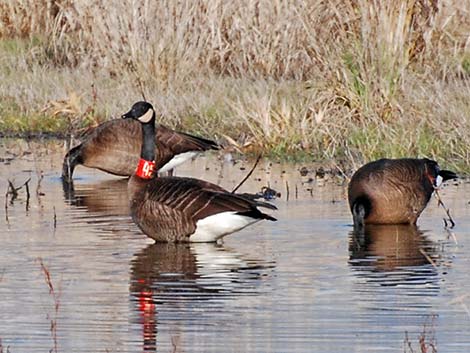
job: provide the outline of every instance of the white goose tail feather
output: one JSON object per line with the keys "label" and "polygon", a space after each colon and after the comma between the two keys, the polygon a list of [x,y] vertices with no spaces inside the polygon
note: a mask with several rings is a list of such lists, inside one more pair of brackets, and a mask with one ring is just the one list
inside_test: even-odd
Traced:
{"label": "white goose tail feather", "polygon": [[224,212],[209,216],[203,219],[198,220],[196,224],[196,231],[190,236],[189,240],[192,242],[214,242],[224,236],[240,230],[248,226],[261,220],[262,219],[256,219],[251,217],[238,214],[232,210],[228,212]]}

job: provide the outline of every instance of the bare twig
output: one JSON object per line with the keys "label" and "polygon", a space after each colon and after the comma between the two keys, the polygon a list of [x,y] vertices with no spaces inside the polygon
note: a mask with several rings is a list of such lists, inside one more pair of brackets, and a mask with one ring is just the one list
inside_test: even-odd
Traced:
{"label": "bare twig", "polygon": [[445,230],[446,230],[448,234],[448,238],[452,238],[457,246],[458,244],[458,243],[455,233],[450,230],[449,228],[445,228]]}
{"label": "bare twig", "polygon": [[[438,206],[442,206],[448,218],[446,220],[444,217],[444,220],[445,228],[449,228],[452,229],[455,225],[455,223],[450,214],[450,210],[446,207],[441,198],[438,192],[437,187],[435,190],[435,197],[437,198],[438,202]],[[447,222],[448,220],[450,223],[450,227],[448,227]]]}
{"label": "bare twig", "polygon": [[29,178],[24,184],[26,191],[27,198],[26,201],[26,211],[30,210],[29,209],[30,195],[29,186],[29,182],[31,179]]}
{"label": "bare twig", "polygon": [[54,211],[53,220],[53,224],[55,230],[57,226],[57,221],[56,210],[55,206],[53,206],[53,213]]}
{"label": "bare twig", "polygon": [[12,204],[14,200],[18,197],[18,189],[14,187],[13,183],[9,180],[8,179],[9,188],[7,192],[7,194],[10,194],[11,196],[10,203]]}
{"label": "bare twig", "polygon": [[177,340],[172,334],[171,341],[173,348],[173,353],[176,353],[178,350]]}
{"label": "bare twig", "polygon": [[286,179],[286,201],[289,201],[289,198],[290,194],[288,181]]}
{"label": "bare twig", "polygon": [[[19,190],[23,187],[26,187],[29,182],[31,181],[31,178],[28,178],[21,186],[16,189]],[[29,189],[28,192],[29,194]]]}
{"label": "bare twig", "polygon": [[410,353],[414,353],[414,351],[412,347],[411,342],[408,337],[408,333],[409,332],[405,331],[405,337],[404,342],[405,348],[405,352],[407,352],[407,348],[409,349]]}
{"label": "bare twig", "polygon": [[29,192],[29,187],[28,183],[30,182],[31,178],[28,178],[21,186],[17,187],[15,187],[13,183],[9,179],[8,182],[8,186],[7,191],[5,197],[5,202],[6,218],[8,222],[8,217],[7,213],[8,209],[8,195],[11,195],[10,202],[10,204],[13,204],[14,200],[18,197],[18,191],[23,187],[27,188],[26,189],[27,196],[26,205],[26,210],[28,210],[29,206],[30,193]]}
{"label": "bare twig", "polygon": [[45,281],[49,288],[49,293],[52,297],[54,301],[54,315],[52,318],[49,314],[50,322],[50,329],[51,335],[54,345],[50,352],[58,352],[57,328],[57,319],[60,306],[60,301],[61,291],[56,291],[54,286],[52,280],[49,269],[44,265],[42,258],[38,258],[41,268],[44,275]]}
{"label": "bare twig", "polygon": [[244,183],[251,175],[254,171],[260,160],[262,156],[260,153],[257,158],[252,168],[249,172],[239,184],[233,189],[231,193],[235,193]]}
{"label": "bare twig", "polygon": [[54,294],[54,289],[51,278],[50,273],[46,266],[44,264],[42,258],[38,258],[39,264],[40,262],[41,269],[45,277],[46,284],[48,285],[50,294]]}
{"label": "bare twig", "polygon": [[41,183],[44,177],[44,176],[41,170],[40,174],[38,174],[38,180],[36,188],[36,195],[38,198],[39,200],[39,196],[43,196],[43,193],[41,191]]}
{"label": "bare twig", "polygon": [[7,223],[8,224],[9,224],[8,209],[8,199],[9,191],[9,187],[8,185],[7,190],[5,196],[5,206],[4,204],[5,212],[5,219]]}
{"label": "bare twig", "polygon": [[432,259],[426,252],[424,249],[420,248],[419,250],[420,252],[433,267],[437,269],[437,265],[436,264]]}

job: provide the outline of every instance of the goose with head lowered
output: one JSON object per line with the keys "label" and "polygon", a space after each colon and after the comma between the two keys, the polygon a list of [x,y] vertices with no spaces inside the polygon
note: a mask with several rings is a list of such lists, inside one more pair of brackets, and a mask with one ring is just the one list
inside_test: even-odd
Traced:
{"label": "goose with head lowered", "polygon": [[[68,151],[63,162],[62,178],[66,182],[71,182],[76,165],[82,165],[86,167],[99,169],[108,173],[120,176],[131,176],[135,170],[135,166],[138,162],[142,138],[141,128],[139,123],[131,119],[114,119],[101,124],[86,134],[81,143]],[[203,152],[210,150],[217,150],[221,148],[216,142],[206,139],[170,129],[158,123],[154,137],[155,143],[155,161],[157,170],[161,173],[172,170],[177,166]]]}
{"label": "goose with head lowered", "polygon": [[150,103],[141,101],[134,104],[129,112],[121,118],[137,120],[141,124],[142,132],[142,144],[140,158],[136,171],[129,180],[128,189],[131,213],[134,221],[146,235],[158,242],[214,242],[226,235],[235,232],[261,220],[275,221],[275,218],[260,211],[258,207],[276,209],[274,205],[264,202],[251,200],[243,196],[231,193],[219,186],[199,179],[180,177],[157,177],[155,159],[155,111]]}
{"label": "goose with head lowered", "polygon": [[354,222],[354,227],[361,230],[365,224],[416,224],[418,218],[428,203],[433,192],[443,181],[458,178],[454,172],[446,170],[441,170],[437,162],[426,158],[420,159],[405,158],[401,159],[382,159],[368,163],[357,170],[352,177],[348,187],[348,199]]}

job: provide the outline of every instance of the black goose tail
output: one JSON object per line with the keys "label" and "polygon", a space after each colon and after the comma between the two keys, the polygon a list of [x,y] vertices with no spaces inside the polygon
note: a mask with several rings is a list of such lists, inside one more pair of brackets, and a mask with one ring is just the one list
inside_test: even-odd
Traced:
{"label": "black goose tail", "polygon": [[235,195],[243,198],[250,201],[255,207],[262,207],[267,209],[276,210],[278,209],[275,205],[269,202],[259,200],[255,199],[258,197],[256,195],[244,193],[242,194],[235,194]]}
{"label": "black goose tail", "polygon": [[197,136],[182,132],[179,133],[189,138],[195,143],[199,145],[202,150],[219,150],[223,147],[214,141]]}
{"label": "black goose tail", "polygon": [[256,219],[263,219],[273,221],[277,221],[277,219],[269,215],[262,212],[255,208],[251,210],[244,212],[238,212],[239,215],[247,216]]}
{"label": "black goose tail", "polygon": [[253,204],[257,207],[261,207],[273,210],[277,210],[277,207],[274,205],[268,202],[257,200],[252,200]]}

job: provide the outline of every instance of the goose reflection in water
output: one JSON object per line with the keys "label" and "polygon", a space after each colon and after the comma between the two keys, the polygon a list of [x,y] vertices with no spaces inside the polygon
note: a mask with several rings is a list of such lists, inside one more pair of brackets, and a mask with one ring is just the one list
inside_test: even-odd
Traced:
{"label": "goose reflection in water", "polygon": [[108,234],[112,236],[129,236],[131,230],[132,236],[141,232],[135,227],[130,214],[127,190],[127,179],[112,179],[110,180],[104,180],[92,183],[82,184],[67,183],[63,181],[63,189],[65,202],[69,207],[72,214],[70,218],[75,222],[83,221],[87,224],[91,225],[102,234]]}
{"label": "goose reflection in water", "polygon": [[438,272],[436,267],[441,262],[440,245],[430,240],[416,225],[367,225],[363,233],[351,232],[349,246],[350,257],[349,264],[358,271],[357,275],[369,281],[383,285],[420,284],[431,284],[438,285]]}
{"label": "goose reflection in water", "polygon": [[92,213],[103,216],[126,216],[130,215],[127,188],[128,178],[124,179],[118,179],[104,180],[90,184],[79,185],[75,186],[74,182],[62,182],[65,201],[71,205],[78,208],[83,208]]}
{"label": "goose reflection in water", "polygon": [[157,243],[150,245],[135,255],[130,265],[130,297],[135,313],[133,321],[141,326],[144,352],[156,352],[158,346],[162,346],[163,337],[158,338],[161,343],[157,344],[157,329],[167,331],[171,326],[171,343],[166,342],[164,352],[169,347],[176,346],[182,331],[194,329],[198,330],[208,325],[217,325],[219,320],[227,321],[233,319],[230,309],[225,308],[224,301],[245,296],[256,296],[266,289],[266,283],[272,275],[275,266],[272,262],[246,258],[219,245],[204,243],[190,244]]}

